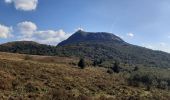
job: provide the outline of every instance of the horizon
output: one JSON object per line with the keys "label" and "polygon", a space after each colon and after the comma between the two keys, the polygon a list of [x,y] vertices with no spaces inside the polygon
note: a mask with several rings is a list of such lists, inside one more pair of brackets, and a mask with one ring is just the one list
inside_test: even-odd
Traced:
{"label": "horizon", "polygon": [[[31,41],[27,40],[17,40],[15,41],[9,41],[4,43],[0,43],[0,45],[8,43],[19,42],[34,42],[40,44],[48,45],[53,46],[58,46],[58,44],[64,41],[64,40],[56,44],[50,44],[42,43],[35,41],[33,41],[29,40]],[[151,50],[164,52],[168,53],[170,53],[165,51],[159,50],[154,50],[154,49],[142,46],[140,46]],[[118,35],[113,34],[113,33],[106,32],[102,32],[103,33],[104,33],[112,34],[116,36]],[[72,35],[79,31],[87,32],[88,31],[78,30],[76,32],[72,34]],[[88,32],[90,33],[94,33],[98,34],[99,32]],[[118,36],[120,38],[121,40],[122,38]],[[69,37],[66,39],[67,40]],[[135,44],[130,44],[133,45]],[[140,45],[135,45],[138,46]],[[124,40],[123,39],[123,41],[124,41]],[[125,42],[126,42],[126,41],[125,40]],[[101,33],[101,32],[100,32],[100,33]]]}
{"label": "horizon", "polygon": [[27,0],[23,1],[19,0],[0,0],[0,10],[1,14],[0,19],[0,44],[8,42],[25,40],[26,41],[33,41],[44,44],[56,45],[60,42],[66,39],[70,36],[76,31],[81,29],[87,32],[108,32],[120,37],[125,41],[132,44],[144,47],[155,50],[159,50],[164,51],[170,53],[170,32],[169,27],[170,23],[169,19],[170,15],[170,1],[166,0],[162,1],[160,0],[154,1],[156,0],[142,0],[144,1],[136,0],[119,1],[113,0],[107,0],[109,1],[101,0],[92,0],[94,1],[86,0],[72,0],[68,1],[62,0],[50,0],[46,1],[36,0]]}

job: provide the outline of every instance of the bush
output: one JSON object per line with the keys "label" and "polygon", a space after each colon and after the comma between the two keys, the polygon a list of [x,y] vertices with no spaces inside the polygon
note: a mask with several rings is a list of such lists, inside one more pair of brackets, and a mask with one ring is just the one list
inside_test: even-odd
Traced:
{"label": "bush", "polygon": [[77,98],[77,100],[94,100],[89,97],[85,95],[79,95]]}
{"label": "bush", "polygon": [[133,73],[132,73],[129,79],[129,81],[130,85],[137,86],[137,87],[141,85],[139,84],[144,84],[142,85],[146,86],[147,90],[150,90],[152,86],[155,87],[156,87],[158,83],[157,82],[156,77],[148,73],[135,72]]}
{"label": "bush", "polygon": [[112,68],[113,71],[117,73],[121,72],[120,71],[119,62],[116,61],[114,64],[114,66]]}
{"label": "bush", "polygon": [[156,79],[152,81],[152,87],[157,88],[158,86],[158,81]]}
{"label": "bush", "polygon": [[109,69],[108,68],[107,73],[112,74],[113,74],[113,70]]}
{"label": "bush", "polygon": [[128,81],[129,81],[129,85],[136,86],[134,87],[139,87],[140,82],[139,84],[140,80],[140,75],[139,75],[135,73],[136,74],[131,74],[131,75]]}
{"label": "bush", "polygon": [[93,62],[93,66],[98,66],[103,63],[104,60],[101,59],[99,60],[100,59],[96,60],[96,58]]}
{"label": "bush", "polygon": [[24,59],[27,60],[31,60],[33,58],[29,55],[26,55]]}
{"label": "bush", "polygon": [[34,86],[32,85],[34,84],[28,83],[25,85],[25,91],[28,92],[37,92],[38,90],[38,88]]}
{"label": "bush", "polygon": [[98,64],[97,60],[94,60],[93,62],[93,66],[97,66]]}
{"label": "bush", "polygon": [[46,100],[75,100],[76,98],[69,92],[63,89],[60,89],[56,90],[58,89],[55,89],[51,90],[48,94],[46,98]]}
{"label": "bush", "polygon": [[168,82],[165,81],[161,81],[158,86],[159,88],[164,89],[168,89]]}
{"label": "bush", "polygon": [[74,62],[71,62],[68,64],[76,66],[78,64]]}
{"label": "bush", "polygon": [[78,66],[82,69],[84,69],[86,66],[85,62],[83,58],[82,57],[78,63]]}
{"label": "bush", "polygon": [[134,71],[138,71],[140,69],[136,66],[134,69]]}

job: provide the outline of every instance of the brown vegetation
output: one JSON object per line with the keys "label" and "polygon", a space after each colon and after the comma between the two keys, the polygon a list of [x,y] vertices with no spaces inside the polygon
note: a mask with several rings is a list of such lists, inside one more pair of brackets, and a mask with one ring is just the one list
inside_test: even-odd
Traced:
{"label": "brown vegetation", "polygon": [[[166,100],[170,98],[169,90],[166,90],[154,88],[148,91],[146,88],[140,87],[129,86],[127,79],[129,74],[125,72],[116,73],[110,74],[107,73],[107,69],[98,67],[88,67],[82,70],[76,64],[78,63],[78,59],[74,58],[58,57],[36,56],[31,56],[30,55],[31,59],[25,60],[26,55],[13,54],[7,53],[0,53],[0,100],[153,100],[157,99],[161,100]],[[165,83],[166,82],[162,82],[161,86],[164,87]]]}

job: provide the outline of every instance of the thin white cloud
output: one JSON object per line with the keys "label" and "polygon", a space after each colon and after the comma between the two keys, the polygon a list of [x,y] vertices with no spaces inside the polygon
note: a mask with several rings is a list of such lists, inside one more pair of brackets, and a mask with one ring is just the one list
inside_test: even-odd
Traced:
{"label": "thin white cloud", "polygon": [[6,3],[12,3],[14,1],[10,0],[5,0]]}
{"label": "thin white cloud", "polygon": [[155,47],[153,47],[153,44],[147,43],[143,43],[142,46],[147,48],[152,49],[153,49],[154,51]]}
{"label": "thin white cloud", "polygon": [[42,43],[48,44],[55,45],[62,41],[66,39],[71,35],[69,34],[68,34],[62,30],[63,29],[57,31],[53,30],[37,30],[37,25],[35,23],[26,21],[24,22],[22,22],[17,25],[19,30],[19,33],[22,35],[18,37],[20,39],[18,40],[23,40],[36,41]]}
{"label": "thin white cloud", "polygon": [[42,43],[53,44],[57,44],[62,41],[66,39],[71,35],[69,34],[68,34],[61,29],[61,30],[56,31],[54,30],[39,31],[36,31],[34,34],[34,38],[35,36],[37,40]]}
{"label": "thin white cloud", "polygon": [[22,35],[26,36],[27,37],[31,37],[37,29],[36,23],[35,25],[34,23],[29,21],[25,21],[25,22],[18,23],[17,25],[18,29]]}
{"label": "thin white cloud", "polygon": [[159,45],[163,47],[166,47],[168,45],[166,43],[162,42],[160,42]]}
{"label": "thin white cloud", "polygon": [[79,30],[83,31],[85,30],[81,27],[77,27],[79,28],[75,29],[75,31],[79,31]]}
{"label": "thin white cloud", "polygon": [[28,11],[35,10],[36,9],[38,4],[38,0],[5,0],[6,3],[11,3],[9,4],[13,3],[16,9],[19,10]]}
{"label": "thin white cloud", "polygon": [[170,53],[170,45],[166,44],[168,43],[162,42],[158,42],[160,43],[144,43],[141,45],[147,48],[155,50],[159,50],[163,51],[168,52]]}
{"label": "thin white cloud", "polygon": [[127,36],[133,38],[134,36],[134,34],[132,33],[127,33]]}
{"label": "thin white cloud", "polygon": [[1,25],[0,23],[0,38],[6,38],[4,39],[11,37],[13,35],[11,34],[13,29],[11,28],[13,27],[8,27],[4,25]]}
{"label": "thin white cloud", "polygon": [[123,39],[126,38],[124,36],[116,33],[113,34]]}
{"label": "thin white cloud", "polygon": [[166,37],[169,39],[170,39],[170,34]]}

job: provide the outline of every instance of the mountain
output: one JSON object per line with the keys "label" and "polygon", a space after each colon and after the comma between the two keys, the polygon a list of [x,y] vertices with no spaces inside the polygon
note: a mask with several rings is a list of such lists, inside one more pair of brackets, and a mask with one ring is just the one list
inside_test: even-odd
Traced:
{"label": "mountain", "polygon": [[102,61],[102,62],[101,66],[108,67],[116,60],[121,62],[123,65],[128,66],[138,66],[159,67],[170,67],[170,54],[160,51],[156,51],[142,47],[130,44],[126,42],[117,36],[113,34],[104,32],[90,32],[78,31],[76,32],[66,40],[58,44],[58,46],[53,46],[41,44],[35,43],[37,42],[27,41],[22,41],[12,42],[0,45],[0,51],[7,52],[17,53],[21,53],[37,55],[45,55],[56,56],[54,55],[63,56],[69,56],[84,57],[93,61],[94,60],[98,60]]}
{"label": "mountain", "polygon": [[58,44],[58,49],[57,47],[59,53],[57,54],[62,54],[71,56],[86,57],[90,59],[96,60],[102,60],[106,63],[109,63],[114,61],[112,60],[117,60],[123,63],[124,64],[139,66],[161,67],[170,67],[170,63],[169,65],[170,59],[170,54],[160,51],[156,51],[142,47],[134,45],[127,43],[123,40],[117,36],[114,35],[114,34],[102,32],[95,32],[97,33],[91,32],[78,31],[66,40]]}
{"label": "mountain", "polygon": [[70,45],[82,42],[97,42],[95,43],[100,42],[107,42],[114,43],[112,42],[117,43],[122,43],[126,44],[125,43],[122,39],[117,36],[114,35],[114,34],[103,32],[95,32],[97,33],[91,32],[85,32],[80,30],[78,31],[66,40],[58,44],[58,46],[61,46]]}

